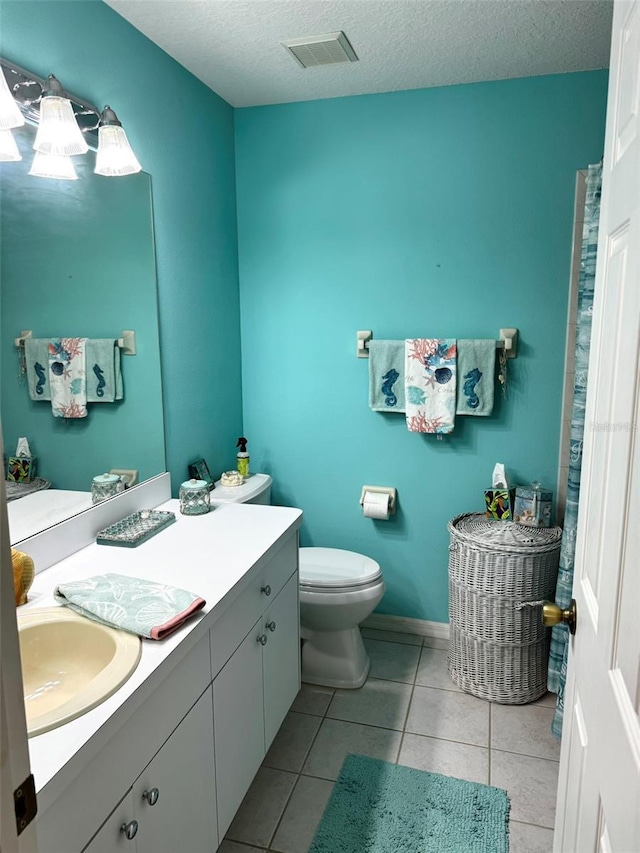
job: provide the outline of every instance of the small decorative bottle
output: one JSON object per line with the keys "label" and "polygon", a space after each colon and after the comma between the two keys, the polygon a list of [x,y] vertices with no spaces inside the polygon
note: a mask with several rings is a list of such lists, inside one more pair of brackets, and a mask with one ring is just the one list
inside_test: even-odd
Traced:
{"label": "small decorative bottle", "polygon": [[196,515],[205,514],[210,511],[210,495],[209,486],[205,480],[191,479],[182,483],[179,490],[180,512],[185,515]]}
{"label": "small decorative bottle", "polygon": [[250,469],[250,456],[246,449],[247,443],[247,439],[244,437],[239,437],[236,447],[240,447],[240,450],[237,454],[237,469],[245,481],[249,477]]}

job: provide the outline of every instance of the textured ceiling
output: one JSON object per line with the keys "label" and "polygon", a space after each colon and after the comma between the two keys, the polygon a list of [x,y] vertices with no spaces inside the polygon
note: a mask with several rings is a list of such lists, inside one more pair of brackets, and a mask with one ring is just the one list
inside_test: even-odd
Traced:
{"label": "textured ceiling", "polygon": [[[115,10],[233,106],[237,107],[326,98],[602,68],[608,66],[612,8],[611,0],[334,0],[123,0],[105,0]],[[281,44],[282,40],[344,30],[360,59],[358,62],[302,70]]]}

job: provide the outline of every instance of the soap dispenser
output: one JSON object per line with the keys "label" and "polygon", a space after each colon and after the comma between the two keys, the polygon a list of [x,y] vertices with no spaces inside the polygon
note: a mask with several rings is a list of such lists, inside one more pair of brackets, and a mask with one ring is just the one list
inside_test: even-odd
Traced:
{"label": "soap dispenser", "polygon": [[247,443],[247,439],[244,437],[240,437],[237,442],[236,447],[241,448],[237,454],[237,470],[245,480],[249,477],[250,465],[250,456],[246,449]]}

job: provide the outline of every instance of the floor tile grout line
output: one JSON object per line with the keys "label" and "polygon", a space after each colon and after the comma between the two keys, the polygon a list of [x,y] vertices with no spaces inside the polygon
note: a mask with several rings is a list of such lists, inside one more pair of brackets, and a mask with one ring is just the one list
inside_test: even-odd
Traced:
{"label": "floor tile grout line", "polygon": [[487,784],[491,785],[492,756],[492,704],[493,703],[489,702],[489,716],[488,739],[488,777]]}
{"label": "floor tile grout line", "polygon": [[299,773],[295,774],[297,778],[285,802],[284,807],[273,832],[269,838],[268,844],[266,846],[269,851],[279,829],[285,814],[302,775]]}
{"label": "floor tile grout line", "polygon": [[513,823],[519,824],[527,826],[530,826],[554,832],[554,828],[552,827],[545,826],[541,824],[531,823],[526,821],[520,820],[514,820],[510,818],[510,824]]}
{"label": "floor tile grout line", "polygon": [[303,774],[304,767],[307,761],[323,727],[324,723],[328,718],[325,715],[322,719],[308,749],[307,750],[302,761],[299,772],[300,775],[310,775],[308,774]]}
{"label": "floor tile grout line", "polygon": [[388,643],[393,645],[397,645],[408,646],[419,649],[422,647],[422,643],[411,643],[411,642],[393,639],[393,640],[377,637],[362,636],[363,642],[367,640],[374,642],[383,642]]}
{"label": "floor tile grout line", "polygon": [[520,757],[525,757],[543,761],[547,761],[551,763],[559,765],[560,758],[555,759],[544,756],[535,755],[529,754],[531,753],[516,752],[512,750],[507,750],[493,747],[493,751],[503,753],[508,755],[512,755]]}
{"label": "floor tile grout line", "polygon": [[416,685],[416,681],[420,662],[422,655],[422,650],[425,646],[422,646],[418,661],[407,708],[403,725],[395,763],[398,764],[403,745],[410,712]]}

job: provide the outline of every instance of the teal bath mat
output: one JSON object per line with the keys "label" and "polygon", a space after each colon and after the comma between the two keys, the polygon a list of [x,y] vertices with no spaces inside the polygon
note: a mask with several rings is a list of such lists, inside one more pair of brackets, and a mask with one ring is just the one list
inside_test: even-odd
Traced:
{"label": "teal bath mat", "polygon": [[497,788],[413,769],[358,755],[349,755],[346,759],[332,793],[309,853],[508,853],[509,800],[505,791]]}

